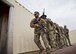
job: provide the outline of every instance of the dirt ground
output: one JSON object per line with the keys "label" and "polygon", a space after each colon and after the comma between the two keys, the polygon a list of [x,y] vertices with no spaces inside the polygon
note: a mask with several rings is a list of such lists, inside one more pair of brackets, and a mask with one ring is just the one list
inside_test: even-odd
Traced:
{"label": "dirt ground", "polygon": [[75,44],[69,47],[64,48],[56,51],[50,54],[76,54],[76,44]]}
{"label": "dirt ground", "polygon": [[[76,44],[73,45],[68,47],[66,47],[62,49],[60,49],[54,52],[49,53],[52,54],[76,54]],[[40,54],[37,52],[31,52],[29,53],[21,53],[24,54]],[[45,50],[42,54],[46,54]]]}
{"label": "dirt ground", "polygon": [[[51,54],[76,54],[76,44],[73,45],[62,49],[60,49],[54,52],[50,53]],[[47,54],[43,52],[42,54]]]}

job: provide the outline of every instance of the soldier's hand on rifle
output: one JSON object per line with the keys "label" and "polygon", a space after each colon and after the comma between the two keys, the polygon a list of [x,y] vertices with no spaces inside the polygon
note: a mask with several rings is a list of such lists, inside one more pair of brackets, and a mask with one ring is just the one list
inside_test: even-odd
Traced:
{"label": "soldier's hand on rifle", "polygon": [[35,26],[36,28],[41,27],[37,24],[35,24]]}
{"label": "soldier's hand on rifle", "polygon": [[44,28],[44,31],[47,32],[47,30],[48,29]]}

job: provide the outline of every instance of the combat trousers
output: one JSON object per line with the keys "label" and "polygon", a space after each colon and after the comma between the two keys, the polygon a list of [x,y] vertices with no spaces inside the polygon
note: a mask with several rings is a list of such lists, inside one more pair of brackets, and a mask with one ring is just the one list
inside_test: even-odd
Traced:
{"label": "combat trousers", "polygon": [[47,41],[46,34],[43,32],[38,32],[40,33],[35,33],[34,36],[34,41],[40,50],[43,50],[44,49],[40,41],[40,35],[45,46],[47,52],[50,51],[48,40]]}
{"label": "combat trousers", "polygon": [[57,32],[56,35],[56,43],[57,49],[61,49],[61,45],[62,45],[61,41],[61,37]]}
{"label": "combat trousers", "polygon": [[68,42],[68,45],[71,46],[71,42],[69,38],[69,35],[67,34],[65,34],[66,38]]}
{"label": "combat trousers", "polygon": [[64,34],[62,36],[61,34],[61,38],[62,48],[63,48],[68,46],[67,39]]}
{"label": "combat trousers", "polygon": [[54,31],[49,31],[49,37],[48,35],[49,40],[49,44],[51,47],[51,51],[55,51],[56,49],[56,37],[54,33]]}

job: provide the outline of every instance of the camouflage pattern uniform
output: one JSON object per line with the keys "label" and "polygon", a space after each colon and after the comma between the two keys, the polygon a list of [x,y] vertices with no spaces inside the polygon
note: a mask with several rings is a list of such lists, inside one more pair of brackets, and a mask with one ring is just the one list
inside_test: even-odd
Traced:
{"label": "camouflage pattern uniform", "polygon": [[61,40],[62,46],[61,44],[62,48],[67,46],[67,42],[66,38],[64,34],[64,30],[63,27],[60,27],[61,31]]}
{"label": "camouflage pattern uniform", "polygon": [[55,51],[56,49],[56,37],[54,33],[54,26],[52,21],[50,20],[52,19],[47,19],[47,30],[48,34],[47,39],[48,37],[49,44],[51,47],[51,51]]}
{"label": "camouflage pattern uniform", "polygon": [[69,42],[69,46],[71,46],[71,43],[69,37],[69,31],[66,27],[66,24],[64,27],[64,33],[65,37],[68,41],[68,43],[66,44],[67,46]]}
{"label": "camouflage pattern uniform", "polygon": [[56,39],[56,43],[57,49],[60,49],[61,47],[61,38],[60,33],[60,29],[58,24],[54,23],[55,27],[54,31],[55,29]]}
{"label": "camouflage pattern uniform", "polygon": [[[44,49],[40,41],[40,35],[42,39],[46,48],[46,50],[47,54],[49,54],[50,50],[48,41],[46,37],[46,35],[42,29],[39,27],[42,25],[44,25],[44,29],[46,32],[46,21],[45,20],[41,18],[39,22],[39,23],[34,24],[35,20],[35,19],[32,20],[30,24],[30,27],[33,28],[34,28],[34,41],[40,50],[41,51],[45,50]],[[37,24],[38,26],[36,26]],[[39,25],[39,24],[40,24],[41,25]]]}
{"label": "camouflage pattern uniform", "polygon": [[56,40],[55,42],[56,36],[54,34],[54,26],[52,21],[50,20],[52,19],[46,18],[46,14],[45,16],[43,12],[43,15],[41,17],[47,22],[46,27],[47,25],[47,38],[49,42],[50,48],[51,46],[51,51],[55,51],[56,49]]}
{"label": "camouflage pattern uniform", "polygon": [[50,48],[51,46],[51,51],[55,51],[56,49],[56,40],[55,42],[56,38],[56,35],[54,35],[54,26],[52,21],[50,20],[52,19],[46,18],[48,16],[43,13],[43,15],[41,17],[47,22],[46,27],[47,25],[47,38],[49,42]]}

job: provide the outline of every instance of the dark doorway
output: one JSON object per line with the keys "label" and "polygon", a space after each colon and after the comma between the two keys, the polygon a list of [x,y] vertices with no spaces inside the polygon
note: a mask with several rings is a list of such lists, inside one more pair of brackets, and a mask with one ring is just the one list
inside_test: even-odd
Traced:
{"label": "dark doorway", "polygon": [[0,54],[7,54],[7,42],[8,34],[7,36],[8,30],[8,22],[9,10],[9,6],[5,3],[0,0]]}

